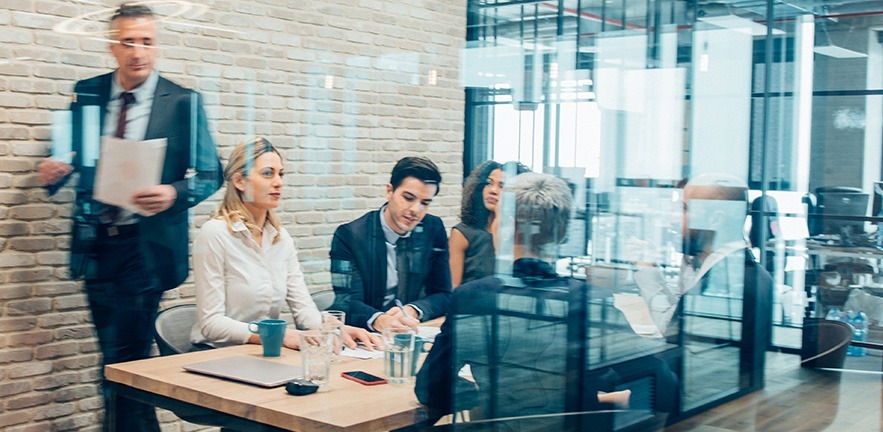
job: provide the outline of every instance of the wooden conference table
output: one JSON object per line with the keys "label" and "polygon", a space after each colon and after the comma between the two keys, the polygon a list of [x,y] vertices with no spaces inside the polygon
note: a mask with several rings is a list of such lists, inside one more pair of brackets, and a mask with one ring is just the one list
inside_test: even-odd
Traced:
{"label": "wooden conference table", "polygon": [[[379,376],[383,375],[382,358],[370,359],[343,358],[341,362],[332,364],[330,382],[315,394],[304,396],[290,396],[283,387],[267,388],[191,373],[184,370],[182,365],[232,356],[247,355],[262,357],[262,348],[259,344],[238,346],[148,359],[132,362],[109,365],[105,368],[106,379],[117,384],[118,395],[139,400],[167,409],[202,407],[233,416],[237,424],[245,425],[247,430],[352,431],[378,431],[395,429],[415,424],[426,417],[414,393],[414,383],[403,385],[390,384],[367,386],[340,377],[343,371],[360,370]],[[300,352],[283,348],[281,357],[266,359],[301,366]]]}

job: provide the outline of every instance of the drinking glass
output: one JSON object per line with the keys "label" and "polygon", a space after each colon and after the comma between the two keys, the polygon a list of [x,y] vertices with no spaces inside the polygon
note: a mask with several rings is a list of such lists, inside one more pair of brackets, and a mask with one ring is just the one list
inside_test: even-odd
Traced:
{"label": "drinking glass", "polygon": [[336,363],[342,361],[342,358],[340,354],[343,347],[343,343],[342,334],[345,321],[345,312],[337,310],[327,310],[321,312],[324,331],[333,332],[336,336],[336,342],[333,351],[332,362]]}
{"label": "drinking glass", "polygon": [[385,352],[384,359],[384,374],[390,384],[404,384],[409,382],[412,376],[412,370],[411,366],[415,342],[415,334],[413,330],[409,328],[388,328],[383,330],[382,337]]}
{"label": "drinking glass", "polygon": [[306,330],[300,332],[300,348],[302,359],[302,363],[304,378],[320,386],[327,385],[330,373],[330,366],[333,348],[337,337],[334,333],[323,330]]}

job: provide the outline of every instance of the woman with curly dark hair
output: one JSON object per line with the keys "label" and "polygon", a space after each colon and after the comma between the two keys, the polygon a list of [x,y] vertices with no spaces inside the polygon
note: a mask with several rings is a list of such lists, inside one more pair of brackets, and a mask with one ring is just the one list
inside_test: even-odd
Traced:
{"label": "woman with curly dark hair", "polygon": [[[502,164],[494,161],[486,161],[474,169],[466,179],[463,186],[461,210],[461,222],[453,227],[449,240],[450,263],[452,282],[452,286],[456,287],[463,283],[494,274],[495,254],[492,235],[490,229],[495,213],[494,211],[501,195],[503,184]],[[529,170],[519,163],[517,170],[519,174]]]}

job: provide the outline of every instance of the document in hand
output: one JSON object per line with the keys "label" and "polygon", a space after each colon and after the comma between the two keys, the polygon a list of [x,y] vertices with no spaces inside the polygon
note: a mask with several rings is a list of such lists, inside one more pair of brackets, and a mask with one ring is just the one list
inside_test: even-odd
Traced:
{"label": "document in hand", "polygon": [[627,293],[613,293],[614,301],[614,306],[624,314],[627,321],[632,329],[638,336],[650,338],[659,338],[663,337],[662,333],[653,320],[651,316],[651,312],[645,300],[639,295]]}
{"label": "document in hand", "polygon": [[167,144],[166,138],[142,141],[129,141],[105,135],[102,139],[101,151],[96,170],[94,190],[93,195],[95,199],[104,203],[114,205],[145,216],[150,216],[131,203],[131,196],[135,191],[160,184],[163,165]]}

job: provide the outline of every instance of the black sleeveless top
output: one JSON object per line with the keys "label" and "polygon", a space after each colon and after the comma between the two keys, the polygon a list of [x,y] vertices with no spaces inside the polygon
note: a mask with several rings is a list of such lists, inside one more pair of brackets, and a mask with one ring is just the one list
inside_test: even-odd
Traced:
{"label": "black sleeveless top", "polygon": [[465,256],[463,272],[461,284],[488,276],[493,275],[495,266],[495,251],[492,236],[488,231],[472,227],[461,222],[454,227],[464,235],[469,244],[465,252]]}

